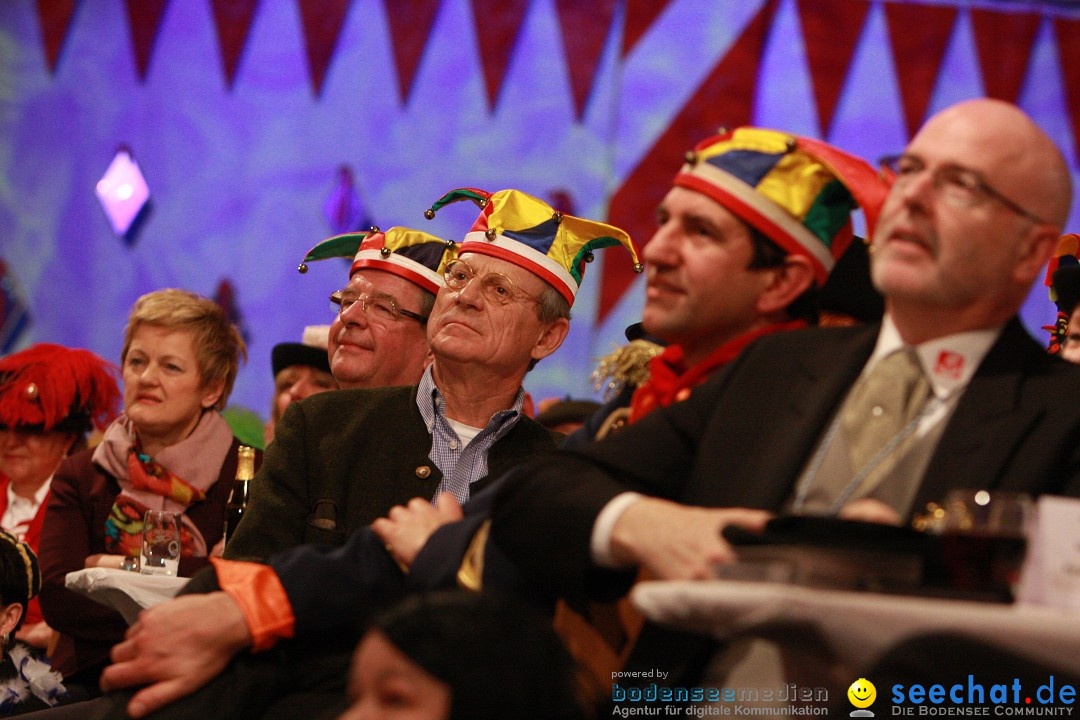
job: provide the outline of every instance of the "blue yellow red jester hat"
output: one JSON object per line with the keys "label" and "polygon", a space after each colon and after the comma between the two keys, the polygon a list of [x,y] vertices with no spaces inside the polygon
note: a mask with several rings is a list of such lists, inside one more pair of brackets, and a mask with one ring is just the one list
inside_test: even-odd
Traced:
{"label": "blue yellow red jester hat", "polygon": [[437,210],[453,202],[471,199],[482,211],[462,241],[459,254],[472,252],[497,257],[522,267],[537,275],[553,287],[572,305],[583,277],[585,264],[593,259],[593,251],[607,247],[622,245],[631,253],[635,272],[641,272],[643,268],[632,240],[626,232],[614,226],[562,213],[538,198],[517,190],[507,189],[492,193],[472,188],[459,188],[446,193],[424,213],[431,220]]}

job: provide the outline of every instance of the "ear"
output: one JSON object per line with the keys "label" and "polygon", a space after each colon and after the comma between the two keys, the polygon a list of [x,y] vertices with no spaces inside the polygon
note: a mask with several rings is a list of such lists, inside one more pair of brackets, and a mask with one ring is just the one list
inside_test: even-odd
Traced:
{"label": "ear", "polygon": [[1057,248],[1060,233],[1056,227],[1046,224],[1039,224],[1032,227],[1018,247],[1018,255],[1016,264],[1013,271],[1015,279],[1026,286],[1031,284],[1042,275],[1045,266]]}
{"label": "ear", "polygon": [[15,602],[7,605],[0,608],[0,635],[7,635],[13,631],[21,618],[23,614],[23,604]]}
{"label": "ear", "polygon": [[209,409],[215,407],[223,394],[224,386],[224,380],[220,379],[207,384],[202,391],[203,394],[201,404],[204,409]]}
{"label": "ear", "polygon": [[771,280],[759,297],[757,303],[757,310],[765,315],[784,311],[790,304],[811,287],[814,281],[814,272],[811,260],[801,255],[789,254],[781,266],[767,269],[771,276]]}
{"label": "ear", "polygon": [[569,320],[565,318],[559,318],[553,322],[546,325],[532,348],[531,357],[535,360],[539,360],[551,354],[561,346],[569,330]]}

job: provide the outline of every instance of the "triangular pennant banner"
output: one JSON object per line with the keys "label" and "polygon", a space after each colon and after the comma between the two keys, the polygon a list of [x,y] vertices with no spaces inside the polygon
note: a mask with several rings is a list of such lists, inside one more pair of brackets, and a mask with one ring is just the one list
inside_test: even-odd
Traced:
{"label": "triangular pennant banner", "polygon": [[1042,18],[1036,13],[1009,13],[976,9],[970,11],[985,96],[1013,103],[1017,101],[1026,74],[1033,45]]}
{"label": "triangular pennant banner", "polygon": [[[392,45],[397,71],[400,94],[403,104],[407,104],[414,78],[440,4],[440,0],[384,0],[384,5],[390,28]],[[478,38],[478,42],[483,42],[484,38]]]}
{"label": "triangular pennant banner", "polygon": [[334,53],[338,39],[352,0],[298,0],[298,4],[305,43],[309,72],[315,96],[320,96],[324,78]]}
{"label": "triangular pennant banner", "polygon": [[846,79],[855,48],[859,39],[869,6],[867,2],[847,0],[797,0],[807,57],[818,113],[820,132],[825,139],[829,136],[835,109]]}
{"label": "triangular pennant banner", "polygon": [[472,9],[489,105],[493,111],[496,107],[504,76],[517,41],[520,28],[529,7],[529,0],[472,0]]}
{"label": "triangular pennant banner", "polygon": [[[655,210],[666,193],[686,151],[722,126],[735,127],[751,122],[759,67],[766,36],[774,15],[777,0],[768,0],[710,74],[688,100],[661,136],[612,197],[608,221],[630,233],[640,249],[648,243],[655,227]],[[636,277],[629,263],[605,261],[603,265],[598,306],[598,321],[602,321],[617,303]]]}
{"label": "triangular pennant banner", "polygon": [[257,8],[258,0],[211,0],[214,19],[225,75],[227,87],[231,89],[237,72],[240,57],[245,46],[254,14]]}
{"label": "triangular pennant banner", "polygon": [[569,73],[576,118],[581,118],[592,88],[593,80],[615,11],[615,0],[593,0],[587,3],[576,0],[556,0],[566,63]]}
{"label": "triangular pennant banner", "polygon": [[1054,25],[1066,100],[1073,130],[1074,148],[1077,154],[1076,162],[1080,165],[1080,21],[1060,18],[1054,20]]}
{"label": "triangular pennant banner", "polygon": [[54,73],[56,68],[60,52],[66,39],[74,13],[78,4],[77,0],[37,0],[36,5],[41,28],[46,60],[50,73]]}
{"label": "triangular pennant banner", "polygon": [[955,7],[910,4],[892,2],[884,4],[893,59],[903,106],[908,135],[909,139],[921,125],[926,115],[947,45],[958,13]]}
{"label": "triangular pennant banner", "polygon": [[159,27],[169,0],[126,0],[126,6],[136,64],[137,74],[140,81],[145,81]]}
{"label": "triangular pennant banner", "polygon": [[668,4],[669,0],[626,0],[626,17],[624,27],[622,47],[622,56],[626,57]]}

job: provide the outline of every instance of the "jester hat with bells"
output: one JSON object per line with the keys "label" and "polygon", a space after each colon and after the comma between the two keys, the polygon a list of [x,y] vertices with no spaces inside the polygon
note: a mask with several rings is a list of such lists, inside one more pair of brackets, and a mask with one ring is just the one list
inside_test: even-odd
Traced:
{"label": "jester hat with bells", "polygon": [[94,427],[102,431],[116,415],[121,396],[115,377],[116,367],[88,350],[41,343],[0,359],[0,427],[43,432],[56,431],[82,434]]}
{"label": "jester hat with bells", "polygon": [[1049,294],[1050,300],[1056,304],[1058,311],[1054,325],[1042,326],[1051,334],[1047,350],[1052,354],[1059,354],[1067,336],[1069,321],[1073,312],[1080,303],[1080,240],[1080,235],[1071,233],[1060,236],[1055,254],[1049,261],[1043,284],[1050,288]]}
{"label": "jester hat with bells", "polygon": [[861,206],[870,237],[889,188],[874,168],[864,161],[822,141],[762,128],[741,127],[703,140],[686,157],[672,184],[697,191],[716,201],[765,235],[787,252],[803,256],[811,261],[818,287],[823,286],[834,266],[853,241],[851,212]]}
{"label": "jester hat with bells", "polygon": [[384,232],[373,226],[369,231],[343,234],[326,239],[310,249],[298,269],[300,273],[307,273],[307,262],[321,260],[333,257],[355,257],[350,270],[350,275],[358,269],[369,268],[388,272],[404,278],[432,293],[437,293],[445,284],[443,269],[456,257],[457,249],[453,240],[445,240],[424,232],[403,227],[392,227]]}
{"label": "jester hat with bells", "polygon": [[585,264],[593,259],[593,251],[605,247],[622,245],[631,253],[635,272],[641,272],[643,268],[632,240],[625,231],[610,225],[561,213],[542,200],[517,190],[509,189],[491,193],[472,188],[459,188],[446,193],[425,212],[425,217],[432,219],[436,211],[453,202],[471,199],[482,211],[462,241],[459,254],[471,252],[500,258],[528,270],[548,283],[572,306],[583,276]]}

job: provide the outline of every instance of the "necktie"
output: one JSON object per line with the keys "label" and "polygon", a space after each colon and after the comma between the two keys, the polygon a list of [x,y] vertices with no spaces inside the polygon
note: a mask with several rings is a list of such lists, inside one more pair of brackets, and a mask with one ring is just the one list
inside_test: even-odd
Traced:
{"label": "necktie", "polygon": [[[913,433],[909,425],[918,417],[930,394],[929,383],[912,348],[904,348],[885,357],[857,382],[842,411],[841,426],[848,447],[852,470],[857,474],[870,463],[875,463],[865,480],[875,484],[891,470],[897,459],[901,457]],[[905,430],[909,433],[883,455],[883,450]]]}

